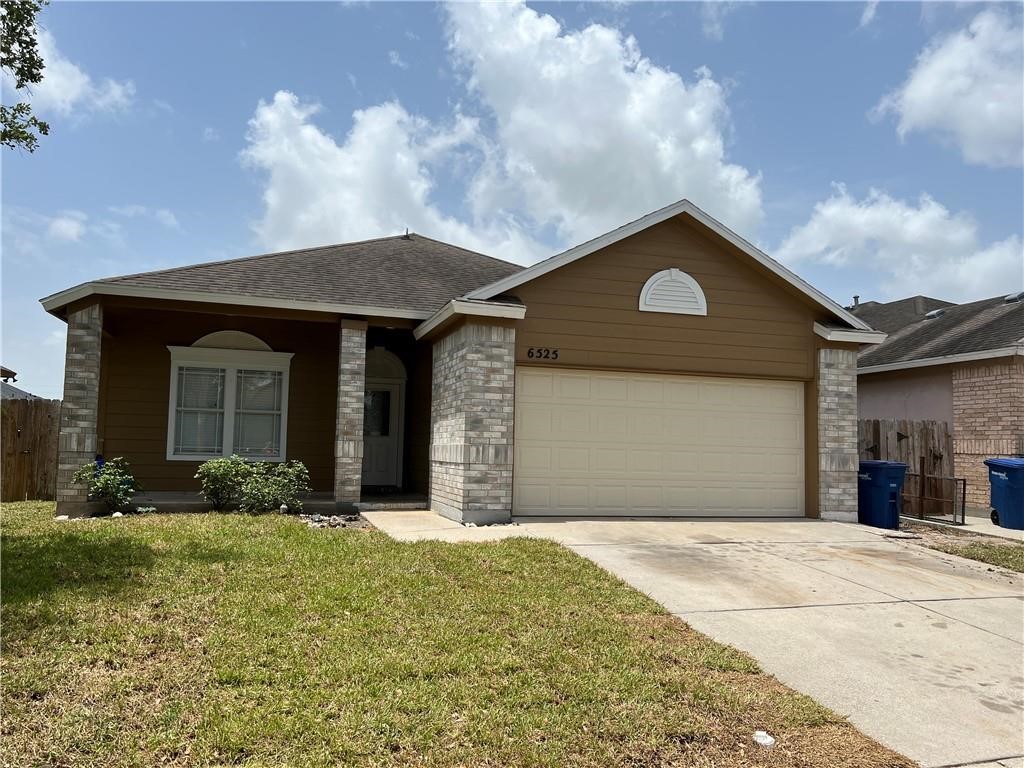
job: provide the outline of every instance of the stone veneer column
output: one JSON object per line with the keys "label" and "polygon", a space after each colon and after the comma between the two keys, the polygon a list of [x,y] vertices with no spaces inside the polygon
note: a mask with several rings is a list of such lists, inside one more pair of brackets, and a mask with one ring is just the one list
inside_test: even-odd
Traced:
{"label": "stone veneer column", "polygon": [[98,411],[102,332],[102,306],[95,304],[68,314],[64,390],[60,414],[56,489],[57,515],[83,516],[90,512],[86,486],[72,482],[72,476],[83,465],[95,461],[98,445]]}
{"label": "stone veneer column", "polygon": [[360,499],[363,452],[363,426],[365,383],[366,337],[367,322],[361,320],[341,319],[339,331],[339,352],[336,429],[334,499],[339,508],[346,511],[351,510]]}
{"label": "stone veneer column", "polygon": [[1024,357],[1012,356],[959,366],[952,371],[954,475],[966,479],[966,505],[988,509],[990,502],[990,486],[987,467],[983,463],[985,458],[1024,455]]}
{"label": "stone veneer column", "polygon": [[511,519],[513,446],[515,330],[511,327],[471,319],[434,343],[431,418],[430,504],[434,511],[459,522],[486,523],[506,522]]}
{"label": "stone veneer column", "polygon": [[857,475],[859,464],[857,422],[857,387],[856,376],[857,354],[854,350],[822,348],[818,352],[818,384],[817,401],[819,468],[819,514],[822,519],[856,522],[858,502]]}

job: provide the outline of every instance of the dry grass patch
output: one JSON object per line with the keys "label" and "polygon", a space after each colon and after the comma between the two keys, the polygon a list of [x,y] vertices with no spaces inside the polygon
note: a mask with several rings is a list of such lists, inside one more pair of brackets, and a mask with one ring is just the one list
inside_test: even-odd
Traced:
{"label": "dry grass patch", "polygon": [[918,536],[921,544],[932,549],[1000,567],[1020,573],[1024,573],[1024,543],[992,536],[981,535],[953,528],[945,528],[911,523],[903,525],[903,529]]}
{"label": "dry grass patch", "polygon": [[[311,766],[355,765],[430,766],[908,766],[912,763],[869,740],[840,718],[760,672],[751,658],[700,635],[594,565],[553,543],[527,539],[475,544],[398,543],[375,531],[311,529],[291,518],[226,515],[153,516],[66,522],[52,521],[52,504],[7,504],[3,511],[3,720],[0,751],[4,765],[115,766],[184,765]],[[767,751],[750,742],[756,728],[775,734],[779,745]]]}

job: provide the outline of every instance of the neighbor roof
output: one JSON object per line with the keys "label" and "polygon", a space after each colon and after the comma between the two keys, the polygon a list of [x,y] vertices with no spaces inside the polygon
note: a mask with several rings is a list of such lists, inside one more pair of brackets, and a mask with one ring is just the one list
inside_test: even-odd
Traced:
{"label": "neighbor roof", "polygon": [[306,309],[367,314],[381,313],[398,317],[425,318],[453,298],[521,270],[520,266],[416,234],[273,253],[104,279],[84,284],[41,300],[45,309],[52,312],[90,293],[130,295],[248,305],[285,306]]}
{"label": "neighbor roof", "polygon": [[911,321],[902,327],[891,330],[885,342],[861,351],[858,361],[858,369],[887,370],[955,362],[956,358],[974,359],[1024,353],[1024,302],[1001,296],[960,305],[947,304],[937,308],[941,312],[931,319],[915,315]]}
{"label": "neighbor roof", "polygon": [[868,323],[873,328],[890,333],[922,319],[928,312],[945,307],[956,306],[953,302],[918,295],[913,297],[885,303],[873,301],[862,303],[848,309],[853,314]]}

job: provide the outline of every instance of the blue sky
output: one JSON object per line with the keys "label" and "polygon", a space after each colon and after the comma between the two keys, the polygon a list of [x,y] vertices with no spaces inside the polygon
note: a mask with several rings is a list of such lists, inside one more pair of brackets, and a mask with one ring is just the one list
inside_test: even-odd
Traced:
{"label": "blue sky", "polygon": [[60,397],[64,325],[41,310],[38,298],[92,278],[300,246],[416,231],[526,264],[686,196],[844,304],[854,295],[884,300],[922,292],[961,302],[1024,288],[1021,5],[882,3],[656,3],[496,5],[56,2],[40,15],[48,77],[31,98],[52,129],[34,154],[3,151],[3,363],[20,372],[19,385],[42,395]]}

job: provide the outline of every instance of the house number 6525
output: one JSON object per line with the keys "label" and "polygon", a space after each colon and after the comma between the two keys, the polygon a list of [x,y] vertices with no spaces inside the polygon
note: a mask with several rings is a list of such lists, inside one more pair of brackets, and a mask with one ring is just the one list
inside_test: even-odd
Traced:
{"label": "house number 6525", "polygon": [[557,360],[559,357],[559,349],[546,348],[530,347],[527,351],[527,357],[530,359],[542,359]]}

